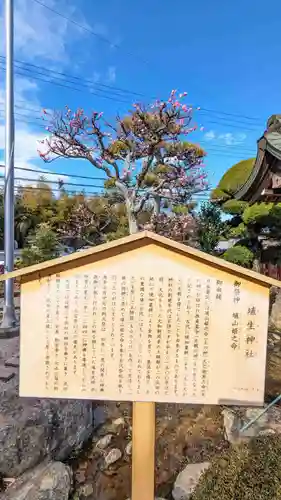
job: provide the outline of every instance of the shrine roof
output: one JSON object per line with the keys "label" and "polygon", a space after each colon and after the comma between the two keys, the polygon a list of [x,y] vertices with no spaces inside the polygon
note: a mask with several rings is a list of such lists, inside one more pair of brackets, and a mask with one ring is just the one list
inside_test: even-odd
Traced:
{"label": "shrine roof", "polygon": [[47,261],[0,275],[0,282],[12,278],[16,278],[26,282],[46,276],[59,273],[66,270],[71,269],[99,261],[143,247],[153,244],[207,265],[211,267],[248,280],[267,287],[274,286],[281,287],[281,281],[269,277],[228,262],[220,258],[213,256],[201,251],[148,231],[143,231],[114,241],[93,247],[89,249]]}
{"label": "shrine roof", "polygon": [[267,122],[267,128],[262,137],[258,140],[257,144],[258,148],[256,157],[250,174],[245,181],[234,194],[234,198],[252,203],[259,201],[263,189],[266,188],[270,177],[270,174],[275,172],[277,166],[281,160],[281,114],[277,115],[272,115]]}

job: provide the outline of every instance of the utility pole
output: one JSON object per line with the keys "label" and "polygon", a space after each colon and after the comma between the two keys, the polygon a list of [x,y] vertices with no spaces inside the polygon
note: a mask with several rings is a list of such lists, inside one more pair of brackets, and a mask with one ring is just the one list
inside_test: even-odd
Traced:
{"label": "utility pole", "polygon": [[[14,26],[13,13],[13,0],[5,0],[5,18],[6,40],[6,103],[5,107],[6,111],[5,136],[5,175],[4,198],[4,254],[5,272],[11,272],[14,268],[14,89],[13,52],[14,48],[13,37]],[[16,326],[16,320],[14,304],[14,279],[7,279],[4,284],[4,310],[1,328],[0,335],[8,337],[15,334]]]}

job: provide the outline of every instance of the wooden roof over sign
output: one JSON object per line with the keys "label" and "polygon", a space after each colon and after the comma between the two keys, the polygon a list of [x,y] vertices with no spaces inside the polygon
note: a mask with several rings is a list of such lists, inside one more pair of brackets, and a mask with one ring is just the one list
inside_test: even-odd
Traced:
{"label": "wooden roof over sign", "polygon": [[119,254],[152,244],[160,246],[179,254],[184,255],[190,258],[233,275],[238,276],[261,285],[268,287],[272,286],[281,287],[281,282],[275,279],[257,273],[195,249],[148,231],[143,231],[108,243],[96,246],[81,252],[76,252],[72,254],[47,261],[11,272],[0,275],[0,282],[10,278],[16,278],[26,282],[38,279],[52,274],[56,274],[69,269],[73,269],[96,261],[100,261]]}

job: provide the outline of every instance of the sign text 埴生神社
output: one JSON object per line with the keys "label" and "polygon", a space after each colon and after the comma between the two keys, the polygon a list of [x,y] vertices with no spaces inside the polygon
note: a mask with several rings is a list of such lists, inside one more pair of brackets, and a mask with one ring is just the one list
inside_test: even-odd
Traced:
{"label": "sign text \u57f4\u751f\u795e\u793e", "polygon": [[224,268],[214,268],[201,257],[202,261],[176,252],[153,243],[148,245],[79,266],[69,267],[23,283],[21,295],[21,356],[20,391],[22,396],[31,396],[84,399],[100,399],[201,404],[263,404],[268,313],[268,288]]}

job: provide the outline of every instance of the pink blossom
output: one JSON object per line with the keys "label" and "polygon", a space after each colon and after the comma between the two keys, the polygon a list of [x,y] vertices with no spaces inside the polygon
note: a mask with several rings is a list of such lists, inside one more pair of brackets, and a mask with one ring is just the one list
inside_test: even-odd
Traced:
{"label": "pink blossom", "polygon": [[188,109],[187,105],[183,104],[185,105],[182,105],[182,110],[185,112],[189,111],[188,110]]}

